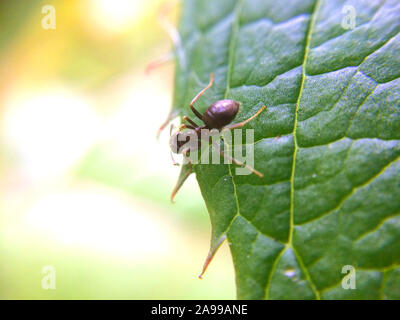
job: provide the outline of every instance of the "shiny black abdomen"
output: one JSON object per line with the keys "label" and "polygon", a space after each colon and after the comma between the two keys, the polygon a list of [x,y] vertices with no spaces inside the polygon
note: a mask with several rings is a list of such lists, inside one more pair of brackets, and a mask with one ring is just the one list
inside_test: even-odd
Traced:
{"label": "shiny black abdomen", "polygon": [[236,101],[232,100],[219,100],[209,106],[207,110],[203,113],[202,119],[206,126],[210,129],[220,129],[233,121],[239,109],[240,103]]}

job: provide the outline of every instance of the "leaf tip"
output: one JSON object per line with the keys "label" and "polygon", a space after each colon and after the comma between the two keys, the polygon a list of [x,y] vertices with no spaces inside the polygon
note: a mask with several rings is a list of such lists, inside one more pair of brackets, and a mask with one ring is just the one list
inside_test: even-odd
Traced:
{"label": "leaf tip", "polygon": [[203,279],[204,275],[216,252],[226,238],[226,236],[224,233],[219,239],[217,243],[214,247],[211,247],[209,252],[204,263],[203,268],[201,273],[198,277],[199,279]]}

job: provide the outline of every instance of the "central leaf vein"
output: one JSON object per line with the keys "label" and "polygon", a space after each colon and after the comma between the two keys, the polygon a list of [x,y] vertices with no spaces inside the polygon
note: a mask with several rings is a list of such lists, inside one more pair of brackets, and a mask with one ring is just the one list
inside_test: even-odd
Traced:
{"label": "central leaf vein", "polygon": [[307,33],[304,55],[303,61],[302,72],[302,78],[298,97],[296,105],[295,114],[293,134],[294,146],[294,150],[292,166],[290,182],[290,199],[289,232],[288,247],[292,247],[300,266],[303,270],[306,277],[317,299],[320,299],[320,295],[313,282],[306,267],[305,266],[300,255],[297,252],[293,245],[294,214],[294,181],[295,175],[296,159],[298,148],[296,132],[298,112],[303,90],[305,81],[306,73],[307,60],[310,47],[310,42],[313,28],[317,14],[320,2],[321,1],[317,0],[314,6]]}

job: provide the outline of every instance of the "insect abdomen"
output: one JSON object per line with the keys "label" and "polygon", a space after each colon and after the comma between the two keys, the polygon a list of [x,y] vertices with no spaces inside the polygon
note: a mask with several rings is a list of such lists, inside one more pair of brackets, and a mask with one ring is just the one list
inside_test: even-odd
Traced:
{"label": "insect abdomen", "polygon": [[204,113],[202,117],[203,122],[205,123],[208,128],[213,129],[211,128],[220,129],[231,122],[236,116],[239,109],[240,103],[234,100],[229,100],[220,100],[210,105],[208,109]]}

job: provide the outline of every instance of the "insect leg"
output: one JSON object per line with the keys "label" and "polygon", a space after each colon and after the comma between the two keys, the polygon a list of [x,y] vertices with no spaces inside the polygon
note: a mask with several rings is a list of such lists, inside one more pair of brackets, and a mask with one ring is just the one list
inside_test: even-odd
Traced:
{"label": "insect leg", "polygon": [[169,133],[171,137],[172,133],[172,132],[175,127],[174,124],[171,124],[170,127],[170,132]]}
{"label": "insect leg", "polygon": [[212,74],[210,74],[210,79],[209,84],[194,97],[190,104],[190,107],[194,114],[201,120],[202,120],[202,116],[201,113],[196,110],[193,105],[194,105],[195,102],[203,95],[205,91],[211,87],[214,81],[214,75]]}
{"label": "insect leg", "polygon": [[263,106],[258,112],[246,120],[239,123],[228,125],[223,128],[224,129],[228,129],[230,130],[242,127],[249,122],[255,118],[265,109],[266,109],[266,106]]}
{"label": "insect leg", "polygon": [[[162,124],[158,130],[156,136],[157,140],[158,140],[161,133],[175,117],[177,117],[179,113],[178,112],[177,110],[173,110],[175,111],[171,111],[169,115],[168,115],[166,119]],[[170,134],[171,136],[172,130],[172,129],[171,127]]]}
{"label": "insect leg", "polygon": [[[184,56],[184,52],[182,47],[180,34],[174,25],[167,18],[168,14],[177,3],[171,1],[170,3],[163,3],[159,10],[159,14],[158,21],[159,23],[168,34],[172,42],[178,57],[179,62],[182,66],[186,66],[186,64]],[[159,59],[149,64],[146,68],[146,73],[148,74],[155,69],[169,62],[173,61],[175,57],[175,53],[172,51],[167,54]]]}
{"label": "insect leg", "polygon": [[184,116],[183,119],[183,121],[187,121],[188,122],[194,127],[199,127],[197,124],[188,117],[186,116]]}
{"label": "insect leg", "polygon": [[173,51],[168,53],[155,61],[153,61],[146,66],[145,72],[146,74],[150,74],[153,70],[159,68],[159,67],[172,61],[173,61],[174,57]]}
{"label": "insect leg", "polygon": [[182,131],[182,130],[187,128],[192,129],[194,130],[195,128],[190,125],[185,124],[181,124],[178,128],[178,131]]}
{"label": "insect leg", "polygon": [[[262,173],[256,170],[250,166],[228,155],[226,155],[227,158],[237,165],[244,167],[248,169],[253,173],[260,177],[261,178],[265,177],[264,176]],[[213,147],[220,153],[222,157],[225,157],[225,153],[224,153],[216,143],[212,143]]]}
{"label": "insect leg", "polygon": [[174,46],[178,48],[181,48],[181,38],[179,33],[176,27],[168,20],[167,16],[170,11],[175,4],[171,3],[165,3],[161,6],[159,16],[159,22],[160,24],[165,30],[168,34],[172,41]]}
{"label": "insect leg", "polygon": [[179,163],[176,162],[173,156],[173,152],[171,151],[170,153],[172,161],[174,166],[179,166]]}

